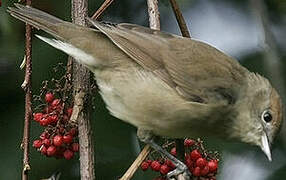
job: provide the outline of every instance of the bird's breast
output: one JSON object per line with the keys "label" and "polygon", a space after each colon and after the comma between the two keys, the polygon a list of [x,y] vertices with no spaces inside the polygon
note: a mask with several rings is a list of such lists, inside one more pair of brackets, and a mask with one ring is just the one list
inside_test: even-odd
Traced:
{"label": "bird's breast", "polygon": [[137,127],[155,131],[162,130],[168,132],[175,126],[171,124],[175,122],[175,119],[169,119],[176,113],[173,112],[178,104],[183,105],[185,102],[177,93],[160,79],[154,76],[153,73],[134,68],[123,71],[114,69],[108,69],[96,73],[96,79],[100,89],[100,93],[108,109],[112,115]]}
{"label": "bird's breast", "polygon": [[153,131],[154,134],[171,137],[184,137],[196,135],[201,135],[200,123],[204,124],[203,120],[206,120],[205,116],[209,113],[209,108],[206,106],[201,107],[198,103],[192,103],[185,100],[173,89],[166,84],[160,79],[155,76],[152,72],[147,72],[137,68],[130,68],[128,69],[124,68],[124,72],[119,69],[106,69],[95,73],[97,82],[100,89],[100,93],[108,109],[112,115],[139,128]]}

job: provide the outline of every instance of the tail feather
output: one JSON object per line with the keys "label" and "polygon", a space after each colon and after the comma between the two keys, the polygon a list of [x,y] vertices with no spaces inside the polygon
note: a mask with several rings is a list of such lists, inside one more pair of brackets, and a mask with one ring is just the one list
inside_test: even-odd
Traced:
{"label": "tail feather", "polygon": [[[113,47],[113,43],[100,32],[100,31],[93,28],[86,27],[67,22],[48,14],[44,12],[31,7],[18,4],[15,4],[15,7],[9,7],[8,11],[12,16],[37,28],[43,30],[48,33],[55,37],[53,39],[37,36],[40,39],[44,41],[54,47],[64,52],[78,60],[82,64],[86,65],[87,67],[92,68],[104,65],[111,61],[110,58],[111,56],[118,57],[122,57],[122,52],[118,49]],[[113,51],[108,53],[104,50],[108,48],[113,48]]]}
{"label": "tail feather", "polygon": [[58,35],[56,27],[57,25],[58,24],[69,23],[46,13],[42,11],[36,9],[29,6],[25,6],[20,4],[15,4],[16,7],[8,7],[8,9],[7,11],[14,17],[33,26],[38,29],[41,29],[49,33],[57,38],[62,38],[58,36]]}

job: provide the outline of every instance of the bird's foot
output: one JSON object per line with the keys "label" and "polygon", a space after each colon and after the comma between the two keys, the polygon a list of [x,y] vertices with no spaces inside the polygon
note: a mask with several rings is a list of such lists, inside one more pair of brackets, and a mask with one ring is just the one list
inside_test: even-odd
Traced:
{"label": "bird's foot", "polygon": [[171,180],[172,179],[174,179],[171,177],[176,177],[181,174],[183,175],[184,179],[185,180],[189,180],[191,175],[186,165],[168,152],[160,146],[154,142],[154,137],[151,131],[146,130],[138,129],[137,134],[140,140],[148,144],[154,149],[165,156],[173,162],[173,163],[176,167],[177,168],[167,174],[167,178]]}
{"label": "bird's foot", "polygon": [[167,174],[167,179],[172,180],[175,178],[173,177],[179,177],[177,176],[182,175],[184,180],[190,180],[191,174],[188,169],[186,165],[179,165],[175,167],[177,168]]}

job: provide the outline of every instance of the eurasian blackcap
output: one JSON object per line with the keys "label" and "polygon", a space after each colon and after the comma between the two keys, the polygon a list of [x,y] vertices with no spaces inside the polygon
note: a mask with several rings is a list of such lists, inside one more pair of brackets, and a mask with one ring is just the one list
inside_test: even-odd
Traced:
{"label": "eurasian blackcap", "polygon": [[92,27],[84,27],[62,20],[36,9],[26,6],[15,4],[16,8],[10,7],[8,11],[12,16],[52,35],[55,39],[38,36],[37,37],[58,49],[75,58],[79,63],[83,64],[94,73],[102,96],[110,113],[116,117],[137,127],[141,130],[151,132],[155,135],[178,138],[187,137],[206,137],[210,136],[239,141],[259,146],[271,161],[270,146],[281,125],[282,119],[282,106],[280,97],[267,79],[255,73],[250,72],[235,60],[213,47],[203,42],[148,28],[126,23],[116,25],[103,23],[88,19]]}

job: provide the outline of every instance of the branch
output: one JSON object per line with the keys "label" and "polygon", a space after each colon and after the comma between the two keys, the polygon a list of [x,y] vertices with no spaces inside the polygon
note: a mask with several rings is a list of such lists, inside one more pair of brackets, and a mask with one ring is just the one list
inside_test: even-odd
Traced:
{"label": "branch", "polygon": [[182,35],[182,36],[190,38],[191,37],[189,32],[185,21],[182,14],[176,1],[177,0],[170,0],[170,2],[172,6],[173,11],[176,17],[176,19],[180,28]]}
{"label": "branch", "polygon": [[125,173],[120,179],[121,180],[130,180],[133,176],[136,171],[142,163],[146,158],[150,152],[151,151],[151,147],[148,145],[146,145],[136,159],[133,163]]}
{"label": "branch", "polygon": [[[92,143],[92,132],[90,123],[91,109],[91,100],[90,91],[91,87],[90,82],[90,77],[91,75],[88,69],[74,61],[73,66],[73,76],[74,96],[75,100],[74,101],[74,106],[72,116],[76,122],[78,122],[79,137],[80,151],[80,172],[82,180],[95,180],[94,159],[94,147]],[[87,0],[72,0],[72,18],[74,23],[82,25],[87,27],[86,19],[85,19],[88,15],[88,4]]]}
{"label": "branch", "polygon": [[[30,122],[32,115],[31,102],[32,98],[31,85],[32,65],[31,52],[32,48],[31,35],[31,26],[27,24],[26,25],[26,35],[25,33],[26,38],[25,53],[26,61],[25,78],[22,87],[26,94],[25,95],[25,114],[24,127],[23,138],[21,147],[23,147],[23,154],[24,152],[23,159],[23,160],[22,180],[28,180],[28,171],[30,170],[29,159],[29,142],[30,126]],[[27,0],[26,3],[27,5],[31,6],[31,0]]]}
{"label": "branch", "polygon": [[149,17],[149,25],[151,29],[161,30],[160,29],[160,15],[158,7],[158,0],[147,0],[148,11]]}
{"label": "branch", "polygon": [[111,5],[114,0],[105,0],[105,1],[101,6],[94,14],[91,18],[97,20],[98,20],[105,10]]}

